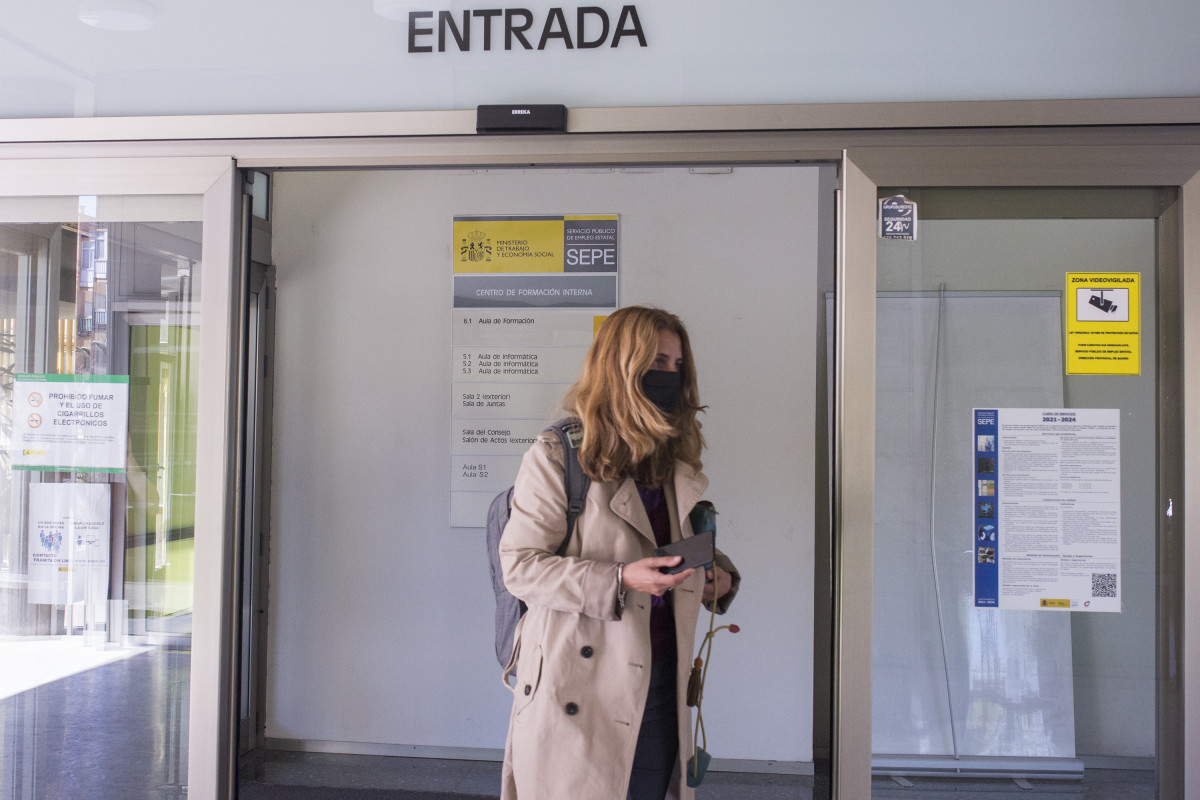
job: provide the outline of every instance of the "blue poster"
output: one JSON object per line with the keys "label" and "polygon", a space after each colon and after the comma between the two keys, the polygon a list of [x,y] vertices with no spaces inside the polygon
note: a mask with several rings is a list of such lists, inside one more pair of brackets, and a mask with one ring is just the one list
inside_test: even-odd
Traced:
{"label": "blue poster", "polygon": [[998,409],[974,409],[974,455],[973,462],[974,532],[973,536],[975,603],[975,607],[999,607],[998,540],[997,534],[998,524],[997,440],[998,432]]}

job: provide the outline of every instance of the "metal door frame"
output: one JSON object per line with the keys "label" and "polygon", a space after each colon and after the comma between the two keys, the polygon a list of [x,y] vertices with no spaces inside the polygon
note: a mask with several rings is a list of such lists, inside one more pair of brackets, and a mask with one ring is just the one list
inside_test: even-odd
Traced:
{"label": "metal door frame", "polygon": [[871,768],[873,535],[875,386],[876,204],[877,186],[1181,186],[1180,199],[1159,216],[1159,496],[1156,732],[1158,797],[1164,800],[1182,799],[1200,790],[1200,770],[1193,755],[1197,752],[1196,693],[1186,694],[1186,687],[1199,688],[1200,625],[1196,621],[1197,589],[1185,581],[1200,565],[1200,556],[1183,548],[1188,531],[1185,508],[1200,491],[1200,480],[1184,474],[1185,452],[1200,445],[1195,425],[1186,427],[1185,419],[1200,419],[1200,403],[1184,387],[1196,385],[1200,364],[1195,348],[1185,348],[1185,307],[1200,298],[1200,281],[1185,281],[1189,266],[1200,265],[1200,154],[1189,150],[1173,177],[1162,176],[1159,148],[930,147],[848,149],[844,156],[840,199],[835,454],[835,628],[838,656],[835,660],[833,797],[842,798],[870,797]]}
{"label": "metal door frame", "polygon": [[[838,556],[832,615],[834,651],[833,788],[836,798],[869,797],[870,757],[870,649],[874,410],[875,187],[879,185],[1002,186],[1180,186],[1180,200],[1161,217],[1162,286],[1168,286],[1167,259],[1175,258],[1174,300],[1159,309],[1161,335],[1183,345],[1177,386],[1162,385],[1162,392],[1183,393],[1183,420],[1168,420],[1183,455],[1163,453],[1179,462],[1200,451],[1200,425],[1181,422],[1200,419],[1200,348],[1186,346],[1186,309],[1200,307],[1200,280],[1185,280],[1200,262],[1200,97],[1108,100],[571,109],[567,135],[504,137],[475,136],[472,111],[0,121],[0,166],[53,156],[94,157],[113,162],[127,156],[182,155],[233,158],[242,168],[449,167],[750,163],[840,160],[836,434],[834,462],[836,483],[834,543]],[[1171,631],[1158,633],[1159,646],[1172,643],[1181,671],[1159,679],[1178,694],[1182,727],[1159,732],[1159,743],[1173,742],[1179,751],[1176,788],[1164,787],[1162,798],[1200,793],[1200,547],[1173,554],[1184,580],[1164,581]],[[1180,511],[1200,495],[1200,480],[1194,472],[1177,476],[1181,485],[1163,487],[1174,502],[1172,545],[1200,535]],[[217,597],[198,595],[212,611],[204,635],[230,637],[232,619]],[[228,786],[217,789],[217,773],[230,774],[227,765],[191,782],[195,797],[225,796]],[[194,765],[217,763],[208,756],[221,742],[214,733],[212,742],[193,741]],[[228,554],[218,549],[196,565],[206,575],[219,574]],[[202,675],[219,675],[230,654],[227,645],[219,663],[203,665]],[[30,195],[53,193],[55,181],[31,183]],[[230,355],[223,367],[208,372],[218,383],[229,376]],[[227,343],[229,327],[205,329]],[[213,279],[237,281],[232,266],[229,275],[211,275]],[[234,517],[226,502],[214,514]]]}
{"label": "metal door frame", "polygon": [[49,197],[99,195],[202,195],[202,245],[206,268],[200,292],[203,321],[200,334],[196,491],[208,501],[196,504],[195,523],[193,641],[189,720],[189,795],[197,797],[217,797],[222,769],[222,702],[227,683],[228,643],[224,633],[230,625],[226,573],[228,520],[230,513],[227,458],[230,427],[233,418],[228,404],[231,369],[230,325],[234,315],[233,277],[237,268],[234,260],[235,168],[229,157],[83,158],[64,151],[56,158],[0,159],[0,193],[8,197]]}
{"label": "metal door frame", "polygon": [[[247,252],[247,300],[242,324],[244,333],[241,402],[239,417],[240,467],[238,500],[239,504],[237,538],[233,546],[237,561],[239,619],[237,624],[238,662],[235,666],[237,706],[232,716],[237,724],[238,758],[262,745],[266,679],[266,641],[270,538],[270,501],[273,404],[273,374],[271,368],[275,331],[275,270]],[[248,711],[244,716],[241,709],[248,706]]]}

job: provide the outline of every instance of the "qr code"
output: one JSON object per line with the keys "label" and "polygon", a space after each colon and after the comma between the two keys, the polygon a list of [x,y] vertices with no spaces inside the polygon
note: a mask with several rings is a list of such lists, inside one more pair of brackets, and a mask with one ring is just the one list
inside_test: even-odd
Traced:
{"label": "qr code", "polygon": [[1115,598],[1117,595],[1117,577],[1115,573],[1092,573],[1092,588],[1091,597]]}

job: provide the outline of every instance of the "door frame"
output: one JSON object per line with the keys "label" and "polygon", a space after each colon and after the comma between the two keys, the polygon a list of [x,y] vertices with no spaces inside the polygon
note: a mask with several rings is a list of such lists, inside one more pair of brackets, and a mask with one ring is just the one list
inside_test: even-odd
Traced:
{"label": "door frame", "polygon": [[[452,167],[742,163],[840,160],[837,369],[834,540],[839,557],[832,600],[834,797],[868,797],[870,777],[870,659],[870,575],[873,488],[875,232],[875,187],[880,185],[1009,186],[1181,186],[1179,202],[1162,216],[1162,250],[1177,257],[1178,307],[1176,324],[1161,327],[1184,343],[1178,390],[1184,392],[1184,419],[1181,457],[1200,452],[1200,348],[1187,346],[1184,309],[1200,306],[1200,280],[1185,280],[1200,264],[1200,98],[1155,98],[1138,100],[1110,100],[571,109],[567,135],[476,136],[472,111],[0,121],[0,165],[55,155],[102,158],[161,154],[232,159],[246,169],[358,167]],[[1200,547],[1177,556],[1184,579],[1173,620],[1181,671],[1172,677],[1180,692],[1183,730],[1171,732],[1180,752],[1180,791],[1160,797],[1200,794]],[[1200,496],[1200,479],[1193,470],[1177,489],[1173,524],[1196,542],[1200,531],[1181,511]],[[218,797],[216,771],[202,779],[197,771],[191,790],[199,797]],[[203,749],[220,747],[195,741],[193,765],[214,763]],[[225,554],[211,554],[203,570],[219,572]],[[29,194],[46,194],[54,186],[41,179]],[[233,625],[228,613],[215,613],[210,623]]]}
{"label": "door frame", "polygon": [[232,413],[229,404],[232,355],[230,331],[234,313],[233,277],[235,272],[235,166],[229,157],[72,158],[66,153],[60,158],[0,160],[0,194],[7,197],[50,197],[102,195],[197,195],[203,198],[202,250],[205,266],[200,288],[201,319],[197,419],[196,492],[207,501],[196,504],[195,525],[193,620],[188,741],[188,793],[194,797],[216,797],[223,774],[232,774],[225,751],[222,703],[228,684],[230,601],[225,590],[229,563],[227,535],[231,510],[227,458]]}
{"label": "door frame", "polygon": [[238,759],[262,745],[266,682],[266,637],[269,569],[271,463],[273,411],[273,373],[275,285],[275,269],[245,253],[247,291],[242,326],[246,343],[239,349],[244,358],[240,372],[242,382],[238,440],[242,449],[239,457],[237,535],[234,545],[237,564],[237,640],[236,689],[233,698],[238,703],[232,719],[237,723]]}
{"label": "door frame", "polygon": [[837,358],[835,384],[835,485],[841,487],[834,499],[835,624],[833,798],[870,797],[871,766],[874,448],[875,396],[876,203],[878,186],[1180,186],[1180,197],[1159,216],[1159,356],[1160,411],[1183,409],[1183,417],[1159,413],[1159,525],[1156,692],[1158,798],[1172,800],[1200,793],[1200,700],[1200,588],[1185,579],[1200,570],[1200,554],[1182,544],[1198,531],[1185,512],[1191,499],[1200,500],[1200,483],[1195,472],[1184,474],[1185,453],[1200,447],[1199,425],[1186,426],[1185,420],[1200,420],[1200,360],[1195,347],[1186,347],[1184,309],[1200,298],[1200,281],[1184,279],[1200,267],[1200,152],[1189,146],[1171,153],[1170,148],[1001,146],[984,148],[932,146],[846,149],[840,187]]}

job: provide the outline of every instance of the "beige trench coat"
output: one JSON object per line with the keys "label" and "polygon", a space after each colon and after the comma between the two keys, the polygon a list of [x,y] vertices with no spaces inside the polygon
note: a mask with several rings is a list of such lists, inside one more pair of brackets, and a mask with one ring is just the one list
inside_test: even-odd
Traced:
{"label": "beige trench coat", "polygon": [[[566,534],[562,447],[556,435],[543,433],[525,456],[515,484],[511,515],[498,549],[508,591],[529,605],[513,641],[516,680],[502,776],[502,800],[624,800],[650,679],[650,594],[629,591],[623,611],[618,605],[617,565],[651,556],[656,545],[652,529],[633,480],[591,484],[584,509],[564,556],[554,555]],[[704,581],[699,572],[672,591],[678,654],[678,705],[680,760],[667,797],[692,800],[694,793],[683,780],[686,761],[690,757],[692,716],[684,701]],[[673,483],[665,486],[673,540],[692,535],[687,515],[707,486],[707,478],[687,465],[678,462]],[[730,560],[718,552],[718,563],[732,575],[732,588],[718,603],[718,613],[725,612],[741,581]]]}

